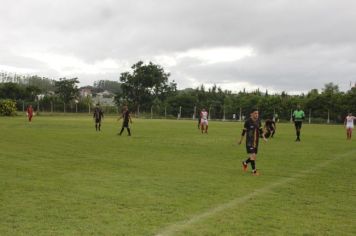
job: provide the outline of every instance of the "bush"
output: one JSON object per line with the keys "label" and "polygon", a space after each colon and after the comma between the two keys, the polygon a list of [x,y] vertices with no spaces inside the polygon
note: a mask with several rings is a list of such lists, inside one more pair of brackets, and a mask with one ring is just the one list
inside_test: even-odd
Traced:
{"label": "bush", "polygon": [[11,100],[0,100],[0,115],[3,116],[12,116],[16,115],[16,110],[17,110],[16,106],[16,102]]}

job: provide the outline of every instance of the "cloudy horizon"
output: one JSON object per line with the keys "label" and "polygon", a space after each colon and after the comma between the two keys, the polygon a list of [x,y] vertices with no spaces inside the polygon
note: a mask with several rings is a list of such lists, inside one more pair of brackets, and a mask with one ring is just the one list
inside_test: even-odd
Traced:
{"label": "cloudy horizon", "polygon": [[151,61],[162,66],[166,72],[171,72],[170,81],[174,80],[180,89],[196,87],[203,84],[207,87],[214,85],[236,92],[244,89],[251,90],[258,89],[274,92],[285,91],[291,93],[306,92],[312,89],[322,89],[326,83],[332,82],[338,85],[342,91],[348,91],[350,83],[356,82],[356,32],[351,28],[356,19],[356,2],[341,0],[307,0],[296,1],[286,0],[265,1],[261,0],[245,1],[224,0],[220,1],[204,0],[181,1],[145,0],[136,1],[108,0],[55,0],[51,1],[39,0],[3,0],[0,12],[0,24],[2,31],[0,38],[0,71],[4,71],[22,74],[32,74],[57,79],[63,77],[78,77],[82,85],[91,85],[98,80],[119,80],[120,73],[130,70],[131,65],[141,60],[147,63]]}

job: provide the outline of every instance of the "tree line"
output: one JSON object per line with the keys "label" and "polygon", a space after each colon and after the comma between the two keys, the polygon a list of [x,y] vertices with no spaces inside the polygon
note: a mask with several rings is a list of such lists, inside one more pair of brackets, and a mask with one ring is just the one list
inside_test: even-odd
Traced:
{"label": "tree line", "polygon": [[328,119],[332,122],[342,122],[348,112],[356,111],[356,87],[351,88],[346,92],[341,92],[337,84],[329,83],[325,84],[323,90],[311,89],[307,94],[290,95],[285,92],[278,94],[269,94],[268,91],[262,92],[258,90],[251,92],[247,92],[243,89],[237,93],[233,93],[228,90],[223,90],[215,85],[210,88],[206,88],[202,85],[196,88],[189,88],[182,90],[177,90],[177,84],[168,80],[170,74],[165,72],[161,66],[150,63],[145,65],[141,61],[132,66],[132,72],[122,72],[120,78],[122,91],[115,98],[117,104],[124,104],[129,105],[130,109],[138,113],[143,111],[147,112],[151,112],[160,116],[168,114],[174,117],[177,116],[190,118],[195,115],[203,108],[208,110],[212,119],[230,119],[234,117],[238,119],[242,116],[247,116],[249,110],[253,107],[259,109],[263,119],[270,118],[277,113],[281,119],[290,120],[292,110],[299,105],[304,109],[307,116],[311,116],[315,122],[326,120]]}
{"label": "tree line", "polygon": [[[206,88],[202,85],[196,88],[189,88],[178,91],[176,82],[169,80],[170,75],[160,65],[150,62],[146,64],[140,61],[131,66],[131,71],[121,72],[118,81],[101,80],[94,82],[93,86],[86,86],[95,94],[107,90],[115,94],[115,101],[118,106],[127,105],[137,115],[150,113],[160,117],[181,117],[192,118],[200,109],[204,108],[208,110],[212,119],[240,119],[240,116],[246,116],[252,107],[259,109],[263,119],[269,118],[277,113],[282,120],[290,120],[291,111],[296,108],[297,104],[301,105],[307,116],[311,116],[314,122],[324,122],[327,118],[332,122],[342,122],[347,112],[356,112],[356,86],[345,92],[339,90],[338,85],[331,83],[325,84],[323,90],[313,89],[304,94],[291,95],[286,92],[271,94],[266,91],[259,91],[246,92],[244,88],[239,93],[234,93],[228,90],[223,90],[215,85],[210,88]],[[79,97],[78,78],[61,78],[57,80],[35,76],[10,76],[1,72],[0,77],[0,99],[11,99],[17,101],[40,102],[44,106],[55,103],[63,103],[63,110],[73,111],[73,105],[85,108],[94,104],[90,97]]]}

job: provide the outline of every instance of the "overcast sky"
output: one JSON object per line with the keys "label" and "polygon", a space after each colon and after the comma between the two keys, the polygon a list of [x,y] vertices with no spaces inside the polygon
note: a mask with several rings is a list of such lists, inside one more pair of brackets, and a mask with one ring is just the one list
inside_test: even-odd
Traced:
{"label": "overcast sky", "polygon": [[170,79],[176,81],[179,89],[198,86],[203,83],[206,87],[216,84],[224,89],[238,91],[244,88],[250,90],[258,88],[275,92],[286,91],[291,93],[308,91],[313,88],[322,89],[327,82],[334,82],[343,90],[349,89],[350,81],[356,82],[356,1],[347,0],[186,0],[18,0],[2,0],[0,11],[0,71],[28,74],[35,74],[56,79],[63,77],[78,77],[82,85],[92,85],[95,80],[105,79],[119,81],[120,73],[130,70],[131,65],[140,60],[147,62],[151,61],[160,65],[171,74]]}

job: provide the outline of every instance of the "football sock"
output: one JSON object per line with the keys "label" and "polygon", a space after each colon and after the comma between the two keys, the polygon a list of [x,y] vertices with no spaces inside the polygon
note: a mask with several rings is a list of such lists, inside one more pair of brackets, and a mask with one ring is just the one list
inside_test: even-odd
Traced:
{"label": "football sock", "polygon": [[127,130],[130,137],[131,135],[130,128],[127,128]]}
{"label": "football sock", "polygon": [[252,170],[255,170],[255,160],[251,160],[251,164]]}
{"label": "football sock", "polygon": [[124,130],[124,128],[122,128],[119,134],[121,135]]}
{"label": "football sock", "polygon": [[246,159],[244,162],[247,164],[252,161],[250,159],[250,158]]}

